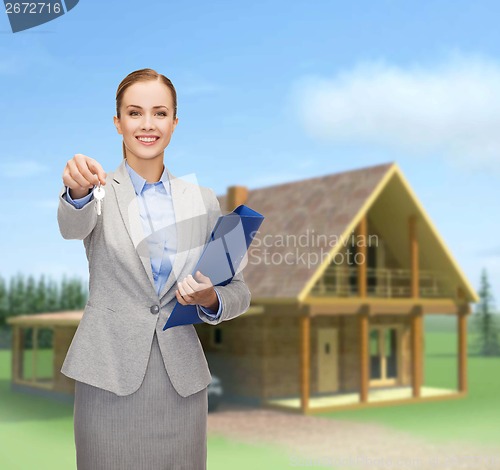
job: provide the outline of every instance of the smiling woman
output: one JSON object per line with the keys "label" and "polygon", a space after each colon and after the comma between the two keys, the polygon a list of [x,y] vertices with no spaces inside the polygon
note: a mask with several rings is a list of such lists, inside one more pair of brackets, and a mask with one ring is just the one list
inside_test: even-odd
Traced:
{"label": "smiling woman", "polygon": [[123,157],[133,161],[136,157],[135,151],[138,145],[152,147],[150,158],[158,157],[158,153],[163,154],[163,150],[168,146],[172,134],[178,124],[177,109],[177,95],[171,80],[149,69],[145,69],[131,74],[123,80],[117,91],[116,102],[116,115],[113,120],[118,132],[123,135]]}
{"label": "smiling woman", "polygon": [[[90,157],[80,154],[68,161],[63,174],[64,187],[60,195],[58,218],[60,230],[65,239],[83,239],[89,263],[89,301],[61,369],[62,374],[75,380],[74,427],[78,470],[93,470],[103,468],[110,470],[168,469],[206,470],[208,387],[212,377],[197,333],[192,323],[162,330],[177,301],[183,305],[195,305],[200,319],[211,326],[245,313],[250,303],[250,294],[240,270],[225,286],[213,286],[210,278],[199,272],[192,276],[198,257],[196,248],[204,246],[221,212],[214,190],[174,177],[164,163],[164,154],[178,122],[175,90],[169,79],[150,69],[142,69],[131,73],[119,84],[116,97],[117,115],[113,117],[116,129],[123,137],[123,160],[116,171],[106,174],[100,164]],[[97,209],[93,186],[98,183],[108,186],[101,213]]]}

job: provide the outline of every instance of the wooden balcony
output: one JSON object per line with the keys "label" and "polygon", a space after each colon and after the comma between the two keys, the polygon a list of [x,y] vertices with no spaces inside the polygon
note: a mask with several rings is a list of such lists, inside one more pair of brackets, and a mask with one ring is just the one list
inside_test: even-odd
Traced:
{"label": "wooden balcony", "polygon": [[[385,298],[410,298],[412,294],[411,281],[411,269],[383,268],[366,268],[366,297]],[[346,298],[359,296],[358,278],[359,274],[359,267],[353,266],[330,265],[326,270],[324,274],[315,285],[310,293],[311,297],[339,297]],[[419,270],[418,287],[419,297],[426,298],[456,298],[456,293],[450,286],[449,279],[442,272]]]}

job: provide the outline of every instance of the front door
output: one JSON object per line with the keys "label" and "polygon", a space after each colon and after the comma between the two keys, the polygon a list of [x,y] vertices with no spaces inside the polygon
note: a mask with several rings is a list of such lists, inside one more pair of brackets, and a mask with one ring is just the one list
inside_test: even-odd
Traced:
{"label": "front door", "polygon": [[318,348],[317,352],[318,362],[318,392],[333,392],[338,390],[338,328],[318,328]]}
{"label": "front door", "polygon": [[370,362],[370,385],[394,385],[398,383],[400,348],[400,337],[399,330],[396,326],[383,325],[379,326],[372,326],[370,329],[369,346]]}

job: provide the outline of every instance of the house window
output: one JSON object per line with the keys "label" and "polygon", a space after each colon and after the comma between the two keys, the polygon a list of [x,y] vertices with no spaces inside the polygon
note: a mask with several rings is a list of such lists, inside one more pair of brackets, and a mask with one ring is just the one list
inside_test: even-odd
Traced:
{"label": "house window", "polygon": [[384,325],[382,326],[373,326],[370,331],[369,340],[370,381],[370,385],[387,385],[397,383],[399,370],[398,357],[401,348],[398,332],[398,326]]}
{"label": "house window", "polygon": [[372,329],[370,332],[369,348],[370,354],[370,379],[381,379],[381,361],[379,349],[379,341],[380,329]]}
{"label": "house window", "polygon": [[386,378],[397,378],[397,331],[394,327],[389,329],[385,329],[385,348],[384,352],[386,359]]}

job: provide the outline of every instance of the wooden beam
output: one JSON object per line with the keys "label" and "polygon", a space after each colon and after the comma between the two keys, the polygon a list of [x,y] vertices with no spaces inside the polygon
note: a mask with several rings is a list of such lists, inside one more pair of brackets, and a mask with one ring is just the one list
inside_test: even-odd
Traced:
{"label": "wooden beam", "polygon": [[13,330],[12,343],[12,377],[13,383],[23,379],[23,329],[19,326],[14,326],[12,332]]}
{"label": "wooden beam", "polygon": [[[461,304],[451,298],[443,299],[433,299],[421,298],[417,299],[407,298],[396,298],[390,299],[369,297],[370,311],[370,315],[408,315],[412,314],[415,308],[422,309],[423,314],[447,314],[455,316]],[[362,301],[359,297],[343,298],[329,297],[326,296],[322,297],[306,297],[303,304],[309,307],[310,316],[333,315],[358,315],[366,303],[368,299]],[[280,314],[289,316],[296,314],[289,309],[284,309],[278,312],[274,309],[266,311],[266,315],[273,316]]]}
{"label": "wooden beam", "polygon": [[418,261],[419,255],[419,249],[417,235],[417,220],[416,215],[412,214],[409,218],[409,235],[410,257],[411,281],[411,295],[414,299],[419,297],[419,265]]}
{"label": "wooden beam", "polygon": [[36,369],[38,361],[38,327],[34,326],[32,330],[32,382],[36,382],[37,376],[37,371]]}
{"label": "wooden beam", "polygon": [[423,330],[423,315],[421,309],[411,316],[411,336],[412,358],[412,377],[413,397],[421,397],[421,390],[423,373],[423,363],[422,365],[423,355],[422,344],[423,338],[422,334]]}
{"label": "wooden beam", "polygon": [[301,359],[300,370],[301,398],[301,410],[304,415],[309,411],[310,381],[310,318],[307,314],[300,317],[300,337],[301,341],[300,350],[301,351],[300,355]]}
{"label": "wooden beam", "polygon": [[369,347],[368,343],[369,339],[369,315],[368,308],[367,306],[359,316],[359,344],[360,366],[360,374],[359,378],[360,382],[360,403],[364,403],[368,401],[369,381]]}
{"label": "wooden beam", "polygon": [[458,337],[458,390],[461,392],[468,392],[467,375],[467,313],[460,313],[460,311],[457,315]]}
{"label": "wooden beam", "polygon": [[358,269],[358,291],[359,297],[365,298],[367,294],[367,243],[368,239],[367,234],[367,219],[365,214],[360,221],[357,230],[358,239],[360,239],[362,243],[357,246]]}

